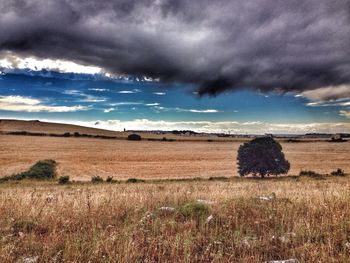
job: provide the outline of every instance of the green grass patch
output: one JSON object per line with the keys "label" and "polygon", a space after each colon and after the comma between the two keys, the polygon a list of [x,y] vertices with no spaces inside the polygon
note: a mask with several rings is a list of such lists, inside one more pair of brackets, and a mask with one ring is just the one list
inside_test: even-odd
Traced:
{"label": "green grass patch", "polygon": [[35,179],[39,179],[43,180],[54,179],[56,176],[56,165],[57,165],[56,161],[52,160],[41,160],[36,163],[27,170],[27,171],[16,174],[13,175],[0,178],[0,182],[4,182],[14,180]]}
{"label": "green grass patch", "polygon": [[186,218],[190,218],[199,219],[205,216],[209,213],[209,209],[208,205],[195,201],[182,205],[179,210],[181,215],[182,215]]}

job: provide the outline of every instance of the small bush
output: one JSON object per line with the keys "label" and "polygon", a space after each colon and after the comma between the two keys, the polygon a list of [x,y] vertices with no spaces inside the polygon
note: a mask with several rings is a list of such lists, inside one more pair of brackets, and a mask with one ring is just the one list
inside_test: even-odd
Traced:
{"label": "small bush", "polygon": [[134,178],[130,178],[128,179],[127,179],[126,183],[136,183],[145,182],[145,180]]}
{"label": "small bush", "polygon": [[10,176],[7,176],[0,179],[0,182],[4,182],[12,180],[34,179],[54,179],[56,175],[56,167],[57,163],[53,160],[42,160],[40,161],[39,161],[31,167],[26,171],[21,173]]}
{"label": "small bush", "polygon": [[302,170],[301,172],[300,170],[299,176],[303,176],[314,177],[319,177],[322,175],[314,171],[308,170]]}
{"label": "small bush", "polygon": [[333,176],[345,176],[345,174],[344,170],[343,170],[339,168],[335,171],[332,171],[331,174]]}
{"label": "small bush", "polygon": [[106,182],[111,183],[113,182],[113,177],[112,176],[108,176],[106,180]]}
{"label": "small bush", "polygon": [[127,139],[129,140],[136,141],[140,141],[141,140],[141,136],[137,134],[130,134]]}
{"label": "small bush", "polygon": [[8,181],[11,180],[12,177],[10,176],[5,176],[0,178],[0,183],[3,183]]}
{"label": "small bush", "polygon": [[94,183],[99,183],[103,182],[103,178],[99,176],[94,176],[91,178],[91,182]]}
{"label": "small bush", "polygon": [[59,184],[68,184],[70,180],[70,177],[68,176],[60,176],[58,180]]}
{"label": "small bush", "polygon": [[208,214],[209,210],[208,206],[206,204],[197,202],[191,202],[181,206],[179,210],[182,215],[187,218],[192,218],[199,219],[203,217]]}
{"label": "small bush", "polygon": [[33,165],[29,170],[23,173],[22,173],[25,178],[47,179],[51,179],[55,178],[56,174],[55,173],[57,163],[53,160],[42,160]]}

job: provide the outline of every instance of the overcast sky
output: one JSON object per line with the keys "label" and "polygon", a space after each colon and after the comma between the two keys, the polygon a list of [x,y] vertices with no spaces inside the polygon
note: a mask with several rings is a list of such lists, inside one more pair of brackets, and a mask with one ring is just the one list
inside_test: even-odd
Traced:
{"label": "overcast sky", "polygon": [[126,125],[144,128],[186,128],[243,132],[265,131],[286,132],[324,131],[350,131],[350,0],[234,0],[202,1],[138,0],[112,1],[16,0],[12,1],[0,0],[0,71],[0,117],[25,118],[36,118],[103,125],[117,130]]}

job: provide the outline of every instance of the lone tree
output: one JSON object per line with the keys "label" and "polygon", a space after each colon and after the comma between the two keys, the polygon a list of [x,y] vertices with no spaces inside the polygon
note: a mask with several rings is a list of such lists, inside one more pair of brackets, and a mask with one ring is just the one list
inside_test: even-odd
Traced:
{"label": "lone tree", "polygon": [[271,137],[262,137],[260,138],[256,138],[250,141],[245,143],[239,147],[237,159],[239,172],[240,176],[243,176],[251,174],[254,176],[260,175],[262,179],[266,176],[282,174],[286,174],[290,168],[290,164],[285,158],[284,154],[283,154],[281,145]]}

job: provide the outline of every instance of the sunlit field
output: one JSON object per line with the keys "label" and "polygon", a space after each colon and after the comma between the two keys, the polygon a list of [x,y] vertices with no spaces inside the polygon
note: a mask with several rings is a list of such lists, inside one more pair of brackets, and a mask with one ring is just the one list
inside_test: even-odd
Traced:
{"label": "sunlit field", "polygon": [[24,181],[18,184],[10,183],[0,185],[0,262],[14,262],[19,259],[38,257],[41,262],[261,262],[274,259],[296,258],[301,262],[349,262],[350,258],[350,186],[348,177],[324,177],[323,179],[295,178],[265,179],[232,179],[228,181],[175,182],[124,184],[90,183],[61,186],[55,182],[45,183]]}
{"label": "sunlit field", "polygon": [[[238,175],[236,161],[238,148],[242,141],[215,142],[200,141],[196,142],[186,142],[178,141],[168,142],[143,140],[136,142],[124,140],[107,140],[88,138],[62,138],[48,137],[0,135],[0,162],[1,166],[0,177],[23,171],[39,160],[46,159],[52,159],[58,162],[57,172],[59,176],[69,176],[74,180],[89,181],[93,175],[105,178],[112,176],[116,179],[138,178],[145,179],[184,178],[220,176],[230,177]],[[338,168],[350,171],[350,143],[332,143],[325,141],[315,142],[282,142],[283,151],[292,165],[288,175],[298,175],[301,170],[313,170],[319,173],[326,174]]]}
{"label": "sunlit field", "polygon": [[[350,143],[310,142],[282,142],[284,152],[291,165],[289,175],[264,179],[250,178],[240,178],[237,174],[236,159],[238,146],[243,142],[169,142],[113,140],[78,138],[35,137],[2,135],[0,139],[1,149],[0,155],[2,176],[14,174],[25,170],[39,160],[52,159],[57,161],[57,177],[68,175],[73,182],[66,185],[59,185],[57,180],[45,181],[30,180],[1,182],[0,187],[0,262],[21,262],[27,259],[36,262],[262,262],[272,260],[293,258],[303,262],[348,262],[350,258],[350,186],[348,177],[326,175],[338,168],[349,171]],[[322,175],[313,178],[297,176],[301,170],[314,170]],[[113,176],[113,182],[91,183],[91,176],[100,176],[104,180],[109,176]],[[144,179],[146,182],[126,183],[128,178]]]}
{"label": "sunlit field", "polygon": [[247,0],[186,1],[154,0],[141,1],[121,0],[11,0],[0,0],[0,263],[320,263],[350,263],[350,0],[309,0],[305,1]]}

